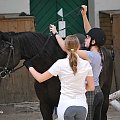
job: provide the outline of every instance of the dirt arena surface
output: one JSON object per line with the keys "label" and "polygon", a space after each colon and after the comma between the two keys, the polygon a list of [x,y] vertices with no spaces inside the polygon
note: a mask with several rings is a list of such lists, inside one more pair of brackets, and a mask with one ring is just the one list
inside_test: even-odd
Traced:
{"label": "dirt arena surface", "polygon": [[[27,103],[29,102],[25,102],[23,103],[14,104],[4,105],[0,105],[0,120],[43,120],[39,109],[39,103],[35,102]],[[109,106],[108,116],[108,120],[120,120],[120,112],[116,111],[112,106]],[[53,115],[55,119],[58,116],[54,115]]]}

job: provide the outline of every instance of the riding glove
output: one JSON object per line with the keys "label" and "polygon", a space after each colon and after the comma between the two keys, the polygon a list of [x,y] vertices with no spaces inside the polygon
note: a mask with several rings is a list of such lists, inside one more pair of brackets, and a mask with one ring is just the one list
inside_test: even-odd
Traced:
{"label": "riding glove", "polygon": [[29,69],[29,67],[32,67],[32,62],[29,60],[26,61],[25,62],[24,60],[23,65],[25,65],[26,68]]}

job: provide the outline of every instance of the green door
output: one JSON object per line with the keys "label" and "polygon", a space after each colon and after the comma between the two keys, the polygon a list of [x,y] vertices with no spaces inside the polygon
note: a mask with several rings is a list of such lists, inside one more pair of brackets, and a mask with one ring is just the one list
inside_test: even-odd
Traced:
{"label": "green door", "polygon": [[66,27],[66,35],[77,33],[84,33],[82,17],[81,18],[80,7],[83,4],[88,5],[88,0],[30,0],[30,11],[31,15],[35,16],[36,26],[36,31],[41,32],[48,34],[49,32],[49,25],[52,24],[56,25],[58,29],[58,22],[62,20],[62,17],[58,15],[58,11],[62,8],[63,12],[63,20],[64,20],[66,24],[65,29]]}

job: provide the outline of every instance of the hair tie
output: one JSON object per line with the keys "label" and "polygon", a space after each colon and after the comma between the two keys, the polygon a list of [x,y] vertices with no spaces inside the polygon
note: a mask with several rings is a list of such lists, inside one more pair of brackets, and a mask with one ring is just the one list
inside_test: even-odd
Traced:
{"label": "hair tie", "polygon": [[74,51],[74,49],[71,49],[71,51]]}

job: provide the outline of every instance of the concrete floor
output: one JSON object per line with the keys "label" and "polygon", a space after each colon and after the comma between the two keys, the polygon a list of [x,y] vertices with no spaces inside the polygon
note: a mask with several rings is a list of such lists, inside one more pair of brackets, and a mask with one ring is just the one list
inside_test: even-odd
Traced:
{"label": "concrete floor", "polygon": [[[0,105],[0,120],[42,120],[42,118],[41,114],[39,110],[39,103],[31,103],[23,102],[25,103],[14,104],[4,105]],[[108,120],[120,120],[120,112],[116,111],[112,106],[109,106],[108,115]],[[55,118],[56,118],[55,114],[54,117]]]}

